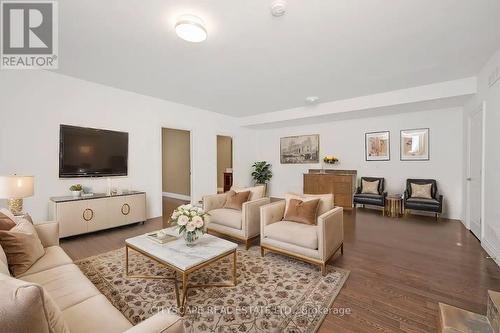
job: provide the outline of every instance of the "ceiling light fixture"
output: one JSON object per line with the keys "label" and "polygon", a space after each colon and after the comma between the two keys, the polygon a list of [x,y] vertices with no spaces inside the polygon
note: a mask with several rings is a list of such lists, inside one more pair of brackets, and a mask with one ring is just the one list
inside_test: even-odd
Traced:
{"label": "ceiling light fixture", "polygon": [[306,102],[306,103],[310,104],[314,104],[318,102],[319,101],[319,97],[317,96],[308,96],[308,98],[307,96],[305,100]]}
{"label": "ceiling light fixture", "polygon": [[177,36],[182,39],[187,41],[196,43],[204,41],[207,39],[207,32],[205,28],[202,20],[198,17],[191,15],[183,15],[178,19],[176,24],[175,29]]}
{"label": "ceiling light fixture", "polygon": [[271,3],[271,14],[276,17],[279,17],[284,15],[286,11],[286,1],[282,0],[276,0]]}

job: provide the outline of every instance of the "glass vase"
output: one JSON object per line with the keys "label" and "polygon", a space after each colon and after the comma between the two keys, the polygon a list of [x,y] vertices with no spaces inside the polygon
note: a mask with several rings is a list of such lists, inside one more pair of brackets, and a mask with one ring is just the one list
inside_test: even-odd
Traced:
{"label": "glass vase", "polygon": [[199,239],[199,236],[197,232],[185,232],[184,235],[185,244],[189,247],[194,247]]}

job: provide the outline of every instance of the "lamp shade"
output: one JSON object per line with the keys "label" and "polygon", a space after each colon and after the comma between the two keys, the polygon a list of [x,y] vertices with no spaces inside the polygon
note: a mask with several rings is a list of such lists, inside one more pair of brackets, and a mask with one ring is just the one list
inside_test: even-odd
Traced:
{"label": "lamp shade", "polygon": [[34,195],[34,176],[0,176],[0,199],[19,199],[29,197]]}

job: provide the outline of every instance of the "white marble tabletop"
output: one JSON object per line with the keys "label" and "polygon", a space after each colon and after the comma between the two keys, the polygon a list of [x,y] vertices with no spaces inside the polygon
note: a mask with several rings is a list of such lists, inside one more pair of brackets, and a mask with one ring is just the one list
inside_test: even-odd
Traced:
{"label": "white marble tabletop", "polygon": [[126,244],[138,249],[160,260],[181,270],[185,271],[193,267],[210,260],[218,256],[236,249],[237,244],[205,233],[197,242],[195,246],[191,247],[187,246],[183,237],[179,235],[176,227],[164,229],[169,235],[179,237],[178,239],[164,244],[160,244],[147,238],[146,234],[126,239]]}

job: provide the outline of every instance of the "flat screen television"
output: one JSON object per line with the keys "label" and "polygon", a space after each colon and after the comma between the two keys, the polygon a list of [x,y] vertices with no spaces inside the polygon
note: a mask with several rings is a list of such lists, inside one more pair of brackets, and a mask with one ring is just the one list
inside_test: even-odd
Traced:
{"label": "flat screen television", "polygon": [[90,177],[126,176],[128,172],[128,133],[106,130],[65,125],[60,125],[59,178]]}

